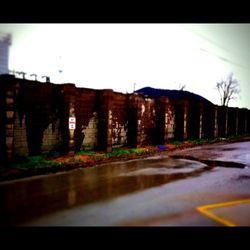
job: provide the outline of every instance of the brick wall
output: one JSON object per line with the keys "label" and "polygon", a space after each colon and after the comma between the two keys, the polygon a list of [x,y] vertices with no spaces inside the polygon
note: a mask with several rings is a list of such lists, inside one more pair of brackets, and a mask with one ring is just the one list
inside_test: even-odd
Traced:
{"label": "brick wall", "polygon": [[[6,106],[5,99],[6,91],[5,89],[6,85],[4,84],[0,84],[0,159],[4,159],[6,156],[6,131],[5,127],[6,123]],[[1,78],[2,82],[4,81],[3,77]]]}
{"label": "brick wall", "polygon": [[174,108],[175,117],[174,118],[174,138],[178,140],[184,140],[188,138],[188,128],[190,120],[189,117],[189,113],[190,115],[189,109],[190,103],[186,100],[177,100],[179,101],[174,101],[172,104]]}
{"label": "brick wall", "polygon": [[98,119],[97,112],[93,112],[93,116],[90,119],[87,126],[82,126],[82,131],[80,132],[84,134],[84,138],[82,142],[81,147],[80,149],[83,150],[93,149],[97,147],[97,143],[98,143],[97,139],[98,131]]}
{"label": "brick wall", "polygon": [[204,118],[203,122],[204,122],[203,126],[204,132],[204,137],[207,138],[212,138],[217,137],[218,131],[217,114],[217,106],[213,105],[205,105],[204,110]]}
{"label": "brick wall", "polygon": [[13,154],[23,156],[28,156],[29,152],[28,150],[27,137],[26,130],[25,117],[24,115],[21,119],[19,116],[18,112],[16,112],[15,117],[14,125],[13,125],[15,129],[14,130],[14,141],[13,150]]}
{"label": "brick wall", "polygon": [[218,136],[221,137],[227,137],[228,129],[228,108],[224,106],[218,106],[217,116],[218,128]]}
{"label": "brick wall", "polygon": [[62,142],[62,139],[59,127],[59,119],[58,119],[52,124],[51,122],[48,126],[44,131],[43,133],[43,137],[41,149],[42,153],[44,151],[56,151],[60,150],[60,146]]}
{"label": "brick wall", "polygon": [[[250,133],[250,111],[246,109],[232,108],[193,102],[185,100],[170,100],[166,97],[149,98],[139,93],[127,94],[117,93],[110,89],[98,90],[83,88],[78,88],[73,84],[63,84],[59,85],[21,79],[8,75],[0,75],[0,153],[1,161],[11,159],[17,155],[23,156],[40,154],[45,151],[59,151],[66,153],[95,148],[112,152],[112,148],[121,146],[136,147],[147,145],[155,145],[166,144],[169,138],[184,140],[191,138],[202,138],[225,137],[231,135]],[[76,118],[76,129],[69,129],[69,117]]]}
{"label": "brick wall", "polygon": [[169,106],[168,104],[167,109],[165,116],[166,116],[165,118],[167,129],[167,138],[169,139],[173,139],[174,137],[174,135],[175,115],[174,107],[170,105]]}
{"label": "brick wall", "polygon": [[137,121],[140,121],[139,127],[141,131],[141,134],[140,143],[142,146],[156,144],[155,136],[156,126],[156,108],[155,101],[154,99],[146,98],[141,102],[141,116],[139,120]]}
{"label": "brick wall", "polygon": [[81,88],[77,89],[76,87],[75,94],[75,113],[77,124],[76,122],[75,139],[75,150],[77,151],[81,149],[89,149],[97,147],[97,128],[98,122],[96,102],[96,91],[91,89],[87,89]]}
{"label": "brick wall", "polygon": [[247,110],[247,133],[250,133],[250,110]]}
{"label": "brick wall", "polygon": [[238,109],[236,108],[228,108],[228,136],[230,136],[237,135],[238,133]]}
{"label": "brick wall", "polygon": [[128,95],[123,94],[114,92],[113,96],[112,111],[112,146],[114,147],[118,147],[122,146],[127,145],[128,122]]}

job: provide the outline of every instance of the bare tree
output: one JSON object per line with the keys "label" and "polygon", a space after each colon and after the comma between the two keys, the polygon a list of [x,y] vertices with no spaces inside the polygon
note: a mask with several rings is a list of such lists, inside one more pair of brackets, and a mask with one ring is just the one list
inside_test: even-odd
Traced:
{"label": "bare tree", "polygon": [[185,89],[186,85],[184,85],[180,83],[179,86],[179,90],[182,91]]}
{"label": "bare tree", "polygon": [[228,106],[229,101],[232,99],[236,99],[238,94],[240,93],[240,87],[239,83],[237,79],[233,79],[233,73],[230,73],[227,78],[226,80],[221,80],[221,81],[216,83],[217,90],[218,90],[220,95],[221,101],[221,105],[226,106]]}

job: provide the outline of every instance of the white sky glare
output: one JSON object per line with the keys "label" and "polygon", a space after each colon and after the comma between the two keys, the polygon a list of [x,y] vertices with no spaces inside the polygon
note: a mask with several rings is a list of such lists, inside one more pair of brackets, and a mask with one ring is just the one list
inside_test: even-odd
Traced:
{"label": "white sky glare", "polygon": [[0,24],[0,32],[7,32],[12,34],[12,43],[10,50],[9,69],[24,72],[50,76],[51,82],[58,83],[75,83],[77,87],[83,87],[100,89],[109,88],[119,92],[131,93],[136,83],[136,89],[147,86],[165,89],[179,89],[179,84],[186,85],[185,90],[199,94],[216,104],[220,104],[219,94],[215,87],[216,82],[226,77],[232,71],[235,78],[239,80],[242,92],[236,101],[229,101],[229,106],[245,107],[250,108],[250,97],[248,99],[250,74],[250,24],[172,24],[168,23],[156,24],[78,24]]}

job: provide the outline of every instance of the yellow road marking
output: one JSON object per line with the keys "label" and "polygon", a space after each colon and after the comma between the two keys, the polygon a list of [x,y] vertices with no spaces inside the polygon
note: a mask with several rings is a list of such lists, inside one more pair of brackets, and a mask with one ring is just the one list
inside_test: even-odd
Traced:
{"label": "yellow road marking", "polygon": [[223,224],[227,226],[237,226],[237,225],[229,220],[227,220],[212,213],[213,212],[206,211],[210,209],[222,207],[235,205],[239,204],[246,203],[250,202],[250,199],[245,199],[243,200],[239,200],[227,202],[221,203],[213,204],[197,207],[196,209],[203,214],[214,220]]}

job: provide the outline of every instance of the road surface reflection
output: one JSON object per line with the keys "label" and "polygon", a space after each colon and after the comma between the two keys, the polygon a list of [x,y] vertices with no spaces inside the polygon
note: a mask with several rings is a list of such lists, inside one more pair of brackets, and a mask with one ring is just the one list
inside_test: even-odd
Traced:
{"label": "road surface reflection", "polygon": [[[44,214],[58,210],[75,206],[103,200],[149,188],[158,186],[169,182],[178,180],[193,176],[198,176],[207,170],[212,169],[205,164],[185,159],[174,159],[167,157],[158,156],[139,160],[134,160],[125,162],[105,164],[90,168],[79,169],[69,172],[53,174],[48,176],[34,177],[28,180],[13,181],[8,184],[0,184],[0,190],[1,200],[5,202],[6,206],[2,206],[1,213],[2,221],[6,224],[14,224]],[[11,190],[7,185],[12,185]]]}

